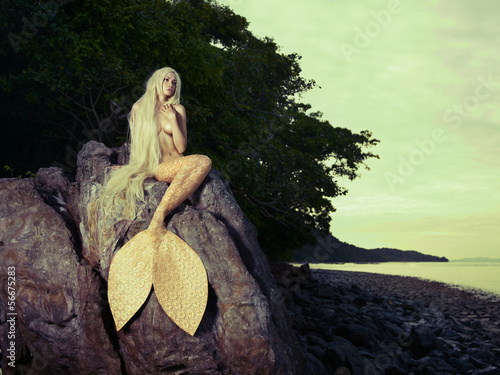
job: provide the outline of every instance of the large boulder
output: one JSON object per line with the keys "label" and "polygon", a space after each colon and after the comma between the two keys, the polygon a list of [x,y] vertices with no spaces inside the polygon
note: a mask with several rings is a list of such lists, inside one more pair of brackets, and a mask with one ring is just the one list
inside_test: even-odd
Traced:
{"label": "large boulder", "polygon": [[[62,215],[42,199],[43,193],[38,193],[36,181],[28,180],[5,179],[0,181],[0,261],[2,265],[0,298],[2,307],[0,319],[1,350],[3,355],[14,355],[17,359],[14,367],[11,359],[2,361],[4,374],[121,374],[119,353],[113,346],[110,334],[111,327],[103,311],[103,298],[106,294],[103,281],[79,255],[78,240],[71,232]],[[16,280],[12,290],[6,289],[9,280]],[[15,291],[15,298],[10,300],[10,291]],[[7,332],[12,332],[15,336],[8,339]],[[16,350],[9,351],[12,341]],[[5,306],[14,307],[6,311]],[[16,322],[11,326],[10,321]],[[7,301],[15,303],[9,305]]]}
{"label": "large boulder", "polygon": [[[302,374],[302,362],[297,340],[291,328],[291,321],[264,255],[258,243],[255,229],[240,209],[227,183],[218,172],[212,170],[196,193],[166,218],[166,227],[190,245],[203,261],[209,281],[208,305],[200,326],[194,336],[190,336],[175,325],[161,308],[154,292],[150,293],[145,303],[124,328],[116,332],[107,301],[106,283],[112,258],[122,245],[147,226],[168,185],[151,179],[145,182],[146,201],[137,203],[137,217],[133,221],[124,214],[124,207],[118,203],[108,212],[98,211],[92,201],[110,172],[112,163],[126,163],[128,148],[110,149],[98,142],[89,142],[79,153],[76,181],[69,181],[58,168],[41,169],[36,179],[0,179],[0,260],[3,267],[14,267],[16,275],[16,340],[16,370],[5,361],[3,365],[4,374],[12,373],[57,374]],[[9,342],[4,340],[10,328],[8,312],[1,311],[0,322],[2,353],[8,354]],[[9,296],[6,288],[2,288],[0,295],[2,306],[7,306]],[[1,272],[2,285],[7,285],[7,274]]]}

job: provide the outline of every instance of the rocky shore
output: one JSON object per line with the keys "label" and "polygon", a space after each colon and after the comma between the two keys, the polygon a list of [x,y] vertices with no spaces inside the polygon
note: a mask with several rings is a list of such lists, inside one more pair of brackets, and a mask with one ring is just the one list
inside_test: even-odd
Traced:
{"label": "rocky shore", "polygon": [[332,374],[387,375],[409,374],[422,375],[445,374],[496,375],[500,373],[500,298],[494,296],[456,289],[442,283],[425,281],[416,278],[382,275],[358,272],[311,270],[307,264],[298,268],[285,263],[273,264],[273,272],[283,294],[284,301],[292,316],[294,329],[301,343],[306,363],[308,375]]}

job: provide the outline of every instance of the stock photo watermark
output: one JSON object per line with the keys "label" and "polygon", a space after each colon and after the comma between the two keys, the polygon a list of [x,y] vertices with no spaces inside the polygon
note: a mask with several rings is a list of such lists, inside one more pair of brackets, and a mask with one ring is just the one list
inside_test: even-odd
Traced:
{"label": "stock photo watermark", "polygon": [[116,102],[110,101],[110,112],[109,116],[105,118],[101,118],[96,128],[90,128],[85,127],[81,132],[82,136],[75,148],[66,145],[65,150],[65,164],[58,162],[53,162],[50,166],[59,168],[68,173],[72,173],[77,166],[78,153],[87,142],[91,141],[102,142],[105,136],[111,134],[116,130],[117,124],[115,120],[128,111],[128,108],[131,108],[135,101],[133,98],[139,97],[142,89],[142,86],[137,85],[132,91],[132,96],[123,96]]}
{"label": "stock photo watermark", "polygon": [[[241,142],[238,147],[235,151],[240,154],[245,156],[250,157],[254,156],[257,152],[256,151],[260,144],[266,144],[272,141],[276,134],[280,132],[280,129],[278,125],[275,121],[271,121],[268,129],[264,128],[261,129],[255,138],[252,138],[248,141]],[[231,176],[236,176],[243,171],[243,167],[237,161],[234,160],[227,162],[223,169]]]}
{"label": "stock photo watermark", "polygon": [[55,167],[62,169],[65,173],[72,173],[77,166],[78,153],[86,143],[90,141],[94,141],[101,142],[106,134],[109,134],[116,129],[113,123],[107,122],[100,122],[98,128],[90,129],[84,129],[81,134],[84,136],[77,144],[76,150],[68,145],[65,146],[66,154],[65,160],[66,164],[63,164],[59,162],[53,162],[50,166]]}
{"label": "stock photo watermark", "polygon": [[[92,103],[87,110],[91,112],[93,117],[98,118],[98,122],[96,127],[90,127],[84,126],[81,132],[81,137],[76,140],[79,140],[75,148],[68,145],[65,146],[65,154],[64,163],[58,162],[53,162],[50,166],[59,168],[68,173],[73,173],[77,166],[78,154],[85,144],[91,141],[103,142],[104,138],[114,132],[120,124],[121,119],[125,117],[132,107],[135,102],[140,98],[144,90],[144,85],[135,85],[130,91],[128,95],[124,94],[116,99],[108,101],[110,112],[104,116],[95,112],[96,103]],[[158,70],[161,67],[157,65],[154,69],[148,66],[145,70],[149,72]],[[75,100],[65,95],[73,101]],[[76,104],[81,107],[81,103]]]}
{"label": "stock photo watermark", "polygon": [[341,243],[330,236],[325,237],[327,238],[319,238],[317,244],[312,252],[311,256],[304,259],[302,263],[321,263],[327,260],[341,245]]}
{"label": "stock photo watermark", "polygon": [[385,9],[370,12],[371,18],[363,27],[354,27],[354,35],[351,43],[342,42],[338,45],[347,62],[352,62],[352,55],[358,55],[365,48],[370,45],[373,40],[385,29],[391,24],[393,16],[400,14],[404,10],[403,6],[399,0],[390,0]]}
{"label": "stock photo watermark", "polygon": [[11,32],[7,35],[12,47],[17,54],[21,44],[26,44],[29,40],[34,38],[39,32],[39,28],[45,27],[52,18],[58,13],[60,6],[66,4],[71,0],[49,0],[39,5],[37,10],[31,18],[31,22],[27,17],[21,17],[22,25],[21,29],[18,34]]}
{"label": "stock photo watermark", "polygon": [[7,347],[8,347],[6,355],[7,361],[8,366],[15,367],[16,355],[16,321],[17,317],[16,306],[16,268],[13,266],[8,266],[7,269],[7,297],[8,301],[7,306],[7,323],[8,327],[7,334]]}
{"label": "stock photo watermark", "polygon": [[[311,256],[307,257],[299,262],[305,264],[312,263],[321,263],[326,261],[341,245],[341,243],[330,236],[325,237],[327,238],[319,238],[318,242],[311,253]],[[291,269],[284,272],[280,277],[281,282],[284,286],[292,291],[296,291],[300,290],[300,285],[301,277],[293,270]]]}
{"label": "stock photo watermark", "polygon": [[486,78],[481,76],[477,78],[479,82],[476,87],[473,95],[468,96],[460,103],[456,103],[452,108],[445,111],[443,115],[443,120],[448,123],[453,130],[459,129],[464,119],[469,117],[472,112],[476,111],[479,107],[481,102],[488,100],[496,90],[496,88],[500,83],[500,82],[495,82],[491,74]]}
{"label": "stock photo watermark", "polygon": [[396,189],[396,185],[403,183],[413,174],[418,167],[424,164],[428,157],[432,155],[436,150],[438,145],[444,143],[448,138],[446,131],[442,128],[436,128],[432,130],[430,137],[422,140],[416,140],[415,143],[416,147],[405,157],[401,156],[398,157],[399,162],[396,172],[390,172],[388,171],[384,173],[385,180],[393,193]]}
{"label": "stock photo watermark", "polygon": [[354,55],[358,55],[367,47],[392,24],[394,16],[401,14],[405,8],[403,3],[415,2],[419,2],[426,5],[432,4],[436,0],[389,0],[385,8],[377,10],[372,10],[369,12],[370,18],[363,26],[358,26],[354,27],[354,34],[350,42],[343,41],[338,44],[338,46],[343,56],[349,64],[352,60]]}
{"label": "stock photo watermark", "polygon": [[[435,153],[439,145],[444,143],[450,138],[448,129],[441,127],[436,127],[431,132],[430,136],[423,140],[416,140],[414,148],[405,156],[398,156],[398,168],[394,171],[385,171],[384,176],[387,184],[392,192],[395,192],[397,184],[402,184],[421,166]],[[461,128],[463,121],[467,118],[474,112],[478,110],[482,102],[487,101],[496,91],[500,84],[491,74],[486,77],[479,75],[473,94],[467,96],[460,102],[455,104],[450,108],[444,111],[442,118],[450,130],[456,131]]]}

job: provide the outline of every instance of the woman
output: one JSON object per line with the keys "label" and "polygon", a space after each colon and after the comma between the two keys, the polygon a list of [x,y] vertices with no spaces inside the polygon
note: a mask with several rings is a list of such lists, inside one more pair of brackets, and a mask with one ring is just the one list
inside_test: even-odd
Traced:
{"label": "woman", "polygon": [[165,217],[198,188],[210,170],[212,161],[204,155],[183,156],[187,144],[186,111],[180,103],[181,79],[173,68],[163,68],[154,72],[148,81],[144,95],[134,104],[129,116],[131,149],[129,164],[115,168],[99,199],[104,208],[118,197],[124,197],[131,213],[135,216],[136,199],[144,200],[143,183],[146,178],[153,176],[158,180],[168,182],[169,186],[153,216],[148,228],[134,236],[113,256],[108,277],[108,298],[117,330],[121,329],[139,309],[146,300],[153,284],[160,305],[175,323],[193,336],[200,323],[206,307],[208,293],[207,276],[203,264],[197,254],[181,239],[171,232],[167,232],[163,224]]}
{"label": "woman", "polygon": [[181,80],[178,74],[174,69],[166,67],[155,71],[149,79],[146,86],[146,92],[133,106],[129,116],[131,150],[128,164],[114,170],[100,197],[102,203],[111,202],[120,195],[124,195],[130,212],[135,215],[136,199],[144,200],[143,183],[147,177],[153,176],[158,180],[170,183],[167,191],[154,215],[148,230],[157,230],[163,227],[164,218],[198,188],[211,168],[211,161],[208,157],[201,155],[183,156],[187,143],[186,114],[185,108],[180,104]]}

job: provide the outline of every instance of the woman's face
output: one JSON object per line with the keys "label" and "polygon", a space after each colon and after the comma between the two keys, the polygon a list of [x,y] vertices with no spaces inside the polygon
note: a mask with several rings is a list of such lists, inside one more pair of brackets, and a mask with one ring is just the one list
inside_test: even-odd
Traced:
{"label": "woman's face", "polygon": [[175,94],[177,82],[175,74],[173,72],[169,72],[164,78],[162,86],[163,92],[166,96],[168,98],[172,97]]}

